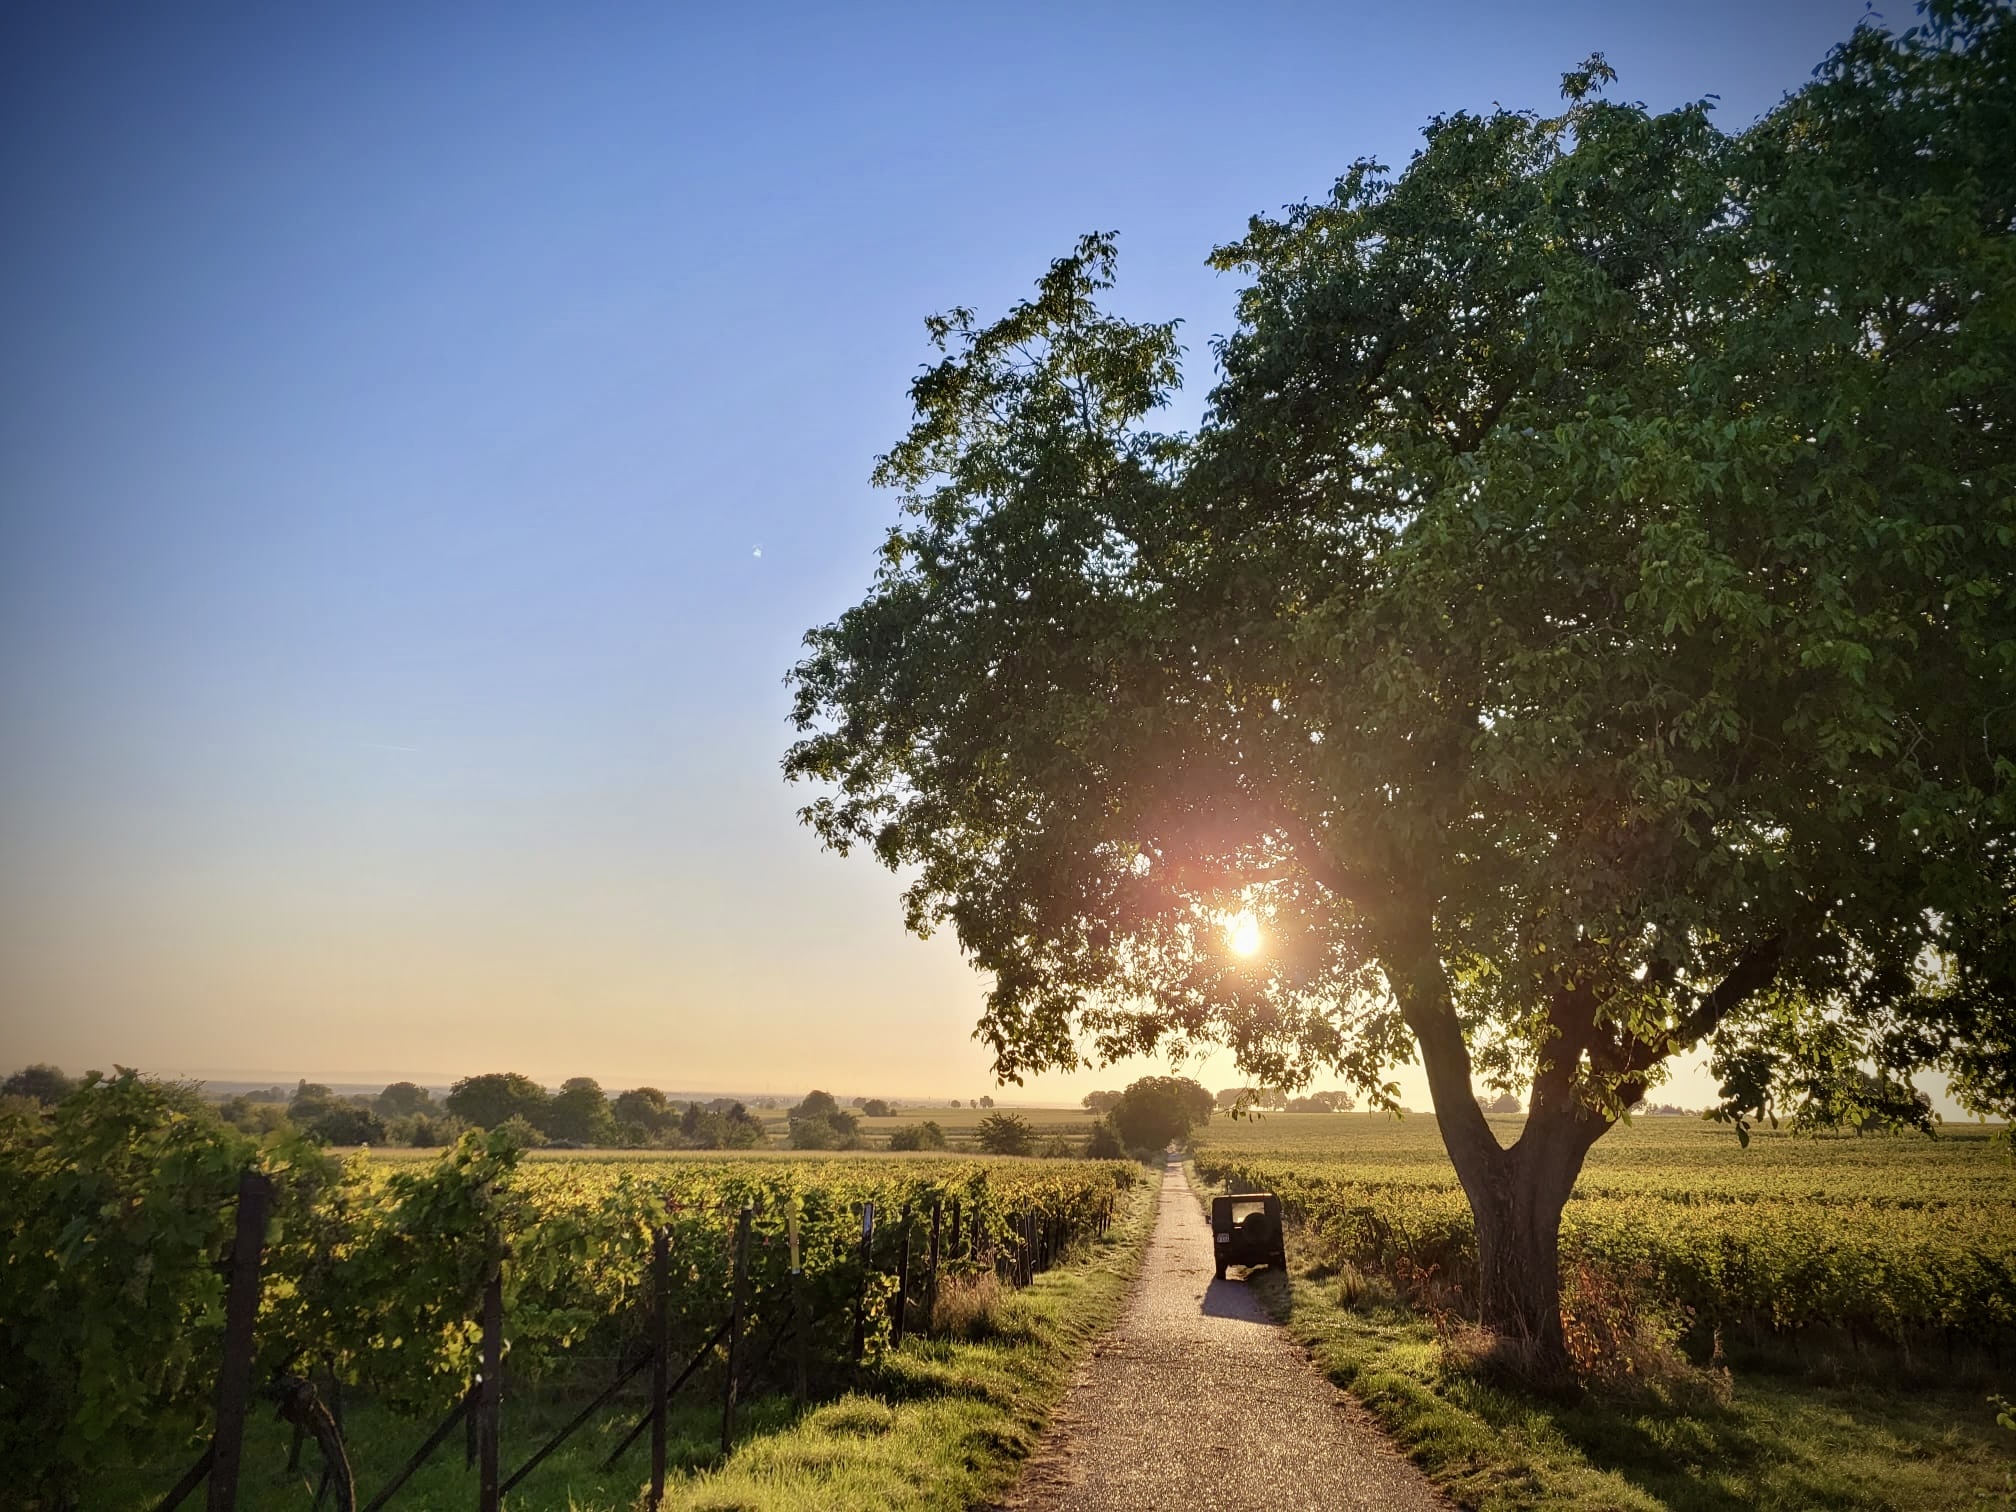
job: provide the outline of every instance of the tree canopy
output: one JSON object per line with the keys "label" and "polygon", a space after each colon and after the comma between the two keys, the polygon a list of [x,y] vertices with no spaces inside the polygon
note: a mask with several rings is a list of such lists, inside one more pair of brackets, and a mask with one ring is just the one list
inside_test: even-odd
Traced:
{"label": "tree canopy", "polygon": [[[1709,1044],[1729,1119],[1926,1120],[1909,1076],[1937,1070],[1971,1110],[2016,1110],[2016,252],[2016,20],[1989,0],[1950,0],[1902,34],[1866,21],[1794,96],[1742,132],[1719,131],[1706,101],[1663,113],[1601,98],[1613,75],[1598,56],[1564,78],[1564,109],[1438,116],[1404,170],[1358,161],[1325,200],[1255,220],[1211,261],[1248,279],[1200,432],[1173,436],[1150,423],[1179,380],[1176,327],[1124,321],[1099,307],[1117,266],[1113,236],[1088,236],[997,322],[961,308],[928,323],[942,357],[912,384],[915,424],[875,471],[904,503],[866,598],[806,640],[787,773],[825,785],[803,813],[828,844],[907,869],[910,927],[948,927],[992,982],[980,1027],[1001,1077],[1217,1042],[1271,1088],[1334,1072],[1391,1107],[1390,1066],[1419,1056],[1479,1229],[1485,1307],[1558,1345],[1553,1248],[1559,1210],[1589,1144],[1692,1046]],[[1522,1137],[1501,1148],[1475,1101],[1475,1085],[1530,1088]]]}
{"label": "tree canopy", "polygon": [[432,1110],[434,1106],[431,1094],[427,1089],[409,1081],[398,1081],[387,1086],[378,1094],[374,1104],[376,1111],[385,1118],[408,1116]]}
{"label": "tree canopy", "polygon": [[1126,1146],[1132,1149],[1161,1149],[1172,1141],[1185,1139],[1195,1127],[1208,1121],[1215,1103],[1211,1093],[1192,1079],[1169,1076],[1152,1076],[1137,1080],[1129,1085],[1111,1111],[1109,1118]]}

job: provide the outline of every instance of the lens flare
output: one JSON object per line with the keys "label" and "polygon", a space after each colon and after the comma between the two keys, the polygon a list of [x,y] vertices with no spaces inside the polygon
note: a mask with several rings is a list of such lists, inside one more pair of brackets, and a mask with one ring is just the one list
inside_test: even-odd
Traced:
{"label": "lens flare", "polygon": [[1228,919],[1225,924],[1227,944],[1235,954],[1246,957],[1254,956],[1262,947],[1263,938],[1258,918],[1250,911],[1245,911]]}

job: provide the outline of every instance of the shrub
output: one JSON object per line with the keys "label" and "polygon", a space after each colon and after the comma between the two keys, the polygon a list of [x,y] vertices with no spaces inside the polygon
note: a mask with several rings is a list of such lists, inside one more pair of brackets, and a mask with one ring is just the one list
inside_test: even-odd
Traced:
{"label": "shrub", "polygon": [[529,1149],[543,1147],[548,1141],[545,1133],[521,1115],[513,1114],[494,1131],[508,1136],[516,1149]]}

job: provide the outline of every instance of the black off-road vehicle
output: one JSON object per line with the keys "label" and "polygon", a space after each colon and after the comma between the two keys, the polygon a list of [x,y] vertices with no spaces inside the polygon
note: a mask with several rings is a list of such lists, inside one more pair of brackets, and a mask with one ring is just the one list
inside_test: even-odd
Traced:
{"label": "black off-road vehicle", "polygon": [[1263,1264],[1286,1270],[1280,1199],[1272,1193],[1245,1193],[1213,1197],[1211,1213],[1217,1279],[1224,1279],[1228,1265],[1254,1266]]}

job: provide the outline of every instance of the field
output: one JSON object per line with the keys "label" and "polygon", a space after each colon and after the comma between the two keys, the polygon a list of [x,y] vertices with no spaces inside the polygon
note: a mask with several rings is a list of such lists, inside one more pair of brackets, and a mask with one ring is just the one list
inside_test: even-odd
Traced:
{"label": "field", "polygon": [[[2016,1348],[2016,1168],[1990,1130],[1961,1125],[1932,1140],[1920,1136],[1816,1139],[1763,1130],[1743,1149],[1726,1127],[1690,1119],[1650,1118],[1614,1130],[1596,1144],[1563,1219],[1563,1267],[1594,1266],[1683,1313],[1692,1329],[1788,1338],[1819,1330],[1843,1335],[1849,1348],[1884,1343],[1906,1353]],[[1475,1266],[1469,1214],[1431,1117],[1346,1114],[1272,1117],[1260,1122],[1214,1123],[1199,1155],[1201,1175],[1276,1190],[1341,1258],[1387,1272],[1402,1262],[1459,1283]],[[1517,1119],[1498,1120],[1501,1143],[1517,1137]]]}
{"label": "field", "polygon": [[[1262,1278],[1278,1309],[1338,1379],[1360,1393],[1387,1427],[1465,1506],[1707,1509],[1836,1507],[1906,1509],[2008,1504],[2016,1437],[1997,1427],[1990,1394],[2016,1395],[2016,1168],[2000,1132],[1963,1125],[1923,1136],[1813,1139],[1759,1130],[1745,1151],[1727,1128],[1684,1118],[1647,1118],[1613,1131],[1597,1143],[1563,1221],[1564,1308],[1595,1379],[1575,1400],[1533,1398],[1467,1361],[1464,1289],[1475,1264],[1470,1222],[1432,1117],[1346,1114],[1213,1122],[1196,1143],[1195,1168],[1206,1183],[1278,1190],[1294,1222],[1290,1278]],[[1517,1137],[1518,1119],[1493,1119],[1502,1143]]]}

